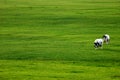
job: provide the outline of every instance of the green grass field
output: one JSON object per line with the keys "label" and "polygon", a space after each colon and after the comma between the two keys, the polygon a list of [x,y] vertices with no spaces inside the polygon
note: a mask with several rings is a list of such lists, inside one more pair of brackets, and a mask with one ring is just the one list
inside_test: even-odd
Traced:
{"label": "green grass field", "polygon": [[[120,22],[120,0],[0,0],[0,80],[120,80]],[[103,49],[99,49],[95,50],[93,46],[93,43],[96,38],[101,38],[104,33],[110,34],[111,39],[109,44],[104,44]]]}

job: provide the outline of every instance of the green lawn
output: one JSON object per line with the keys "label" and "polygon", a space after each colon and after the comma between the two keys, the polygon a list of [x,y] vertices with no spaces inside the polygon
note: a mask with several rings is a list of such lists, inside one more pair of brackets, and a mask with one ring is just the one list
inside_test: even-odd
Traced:
{"label": "green lawn", "polygon": [[[0,0],[0,80],[74,80],[120,80],[120,35],[119,37],[120,31],[120,0],[33,0]],[[104,33],[110,34],[111,39],[109,44],[104,44],[103,49],[99,49],[95,50],[93,46],[93,43],[96,38],[101,38]]]}

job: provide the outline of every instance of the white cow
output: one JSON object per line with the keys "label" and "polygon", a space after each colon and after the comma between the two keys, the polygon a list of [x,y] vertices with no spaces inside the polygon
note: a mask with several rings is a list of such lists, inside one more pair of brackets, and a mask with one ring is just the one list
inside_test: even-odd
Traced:
{"label": "white cow", "polygon": [[108,34],[104,34],[103,37],[104,42],[107,44],[108,44],[110,40],[110,36]]}
{"label": "white cow", "polygon": [[101,39],[96,39],[94,42],[94,47],[97,48],[99,47],[102,48],[104,40],[105,39],[99,38]]}

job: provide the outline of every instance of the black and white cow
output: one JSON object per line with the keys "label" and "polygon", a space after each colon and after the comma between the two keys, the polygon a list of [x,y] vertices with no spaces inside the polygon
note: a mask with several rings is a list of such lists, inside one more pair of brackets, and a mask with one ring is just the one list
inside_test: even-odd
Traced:
{"label": "black and white cow", "polygon": [[108,34],[104,34],[103,37],[104,42],[107,44],[108,44],[110,40],[110,36]]}
{"label": "black and white cow", "polygon": [[94,47],[96,48],[100,48],[98,47],[102,48],[104,40],[101,38],[100,39],[96,39],[94,42]]}

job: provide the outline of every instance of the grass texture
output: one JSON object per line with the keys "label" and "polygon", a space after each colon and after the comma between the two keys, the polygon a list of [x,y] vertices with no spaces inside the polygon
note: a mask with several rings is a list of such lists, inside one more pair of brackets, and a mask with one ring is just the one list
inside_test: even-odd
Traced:
{"label": "grass texture", "polygon": [[[3,80],[74,80],[119,80],[120,78],[120,35],[119,37],[120,31],[120,0],[33,0],[0,0],[0,79]],[[95,50],[93,46],[93,43],[96,38],[100,38],[106,33],[110,35],[111,39],[109,44],[104,44],[103,49],[99,49]]]}

